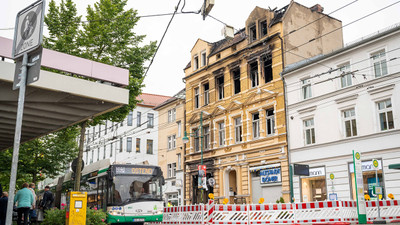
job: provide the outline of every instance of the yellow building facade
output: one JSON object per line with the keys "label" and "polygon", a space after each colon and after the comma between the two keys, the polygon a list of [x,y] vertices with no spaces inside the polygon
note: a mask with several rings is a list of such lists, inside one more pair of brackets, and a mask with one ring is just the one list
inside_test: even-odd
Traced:
{"label": "yellow building facade", "polygon": [[[290,30],[307,23],[315,18],[324,17],[319,21],[327,23],[323,30],[334,29],[341,26],[341,21],[323,16],[321,8],[311,9],[291,1],[288,6],[276,11],[256,7],[245,22],[245,28],[238,31],[232,39],[226,39],[213,43],[199,39],[191,51],[191,60],[185,69],[186,95],[186,130],[190,134],[190,140],[185,146],[185,204],[205,202],[209,193],[214,193],[216,199],[228,198],[231,203],[256,203],[261,196],[268,202],[274,202],[282,197],[286,202],[290,201],[288,152],[287,148],[284,85],[280,75],[286,62],[292,63],[298,61],[298,57],[306,58],[342,47],[342,39],[334,36],[341,36],[341,30],[330,38],[314,42],[305,47],[294,48],[299,39],[308,41],[313,33],[301,31],[290,34]],[[206,165],[206,184],[199,178],[198,165]],[[311,25],[313,30],[321,28],[320,24]],[[332,47],[325,47],[328,42]]]}

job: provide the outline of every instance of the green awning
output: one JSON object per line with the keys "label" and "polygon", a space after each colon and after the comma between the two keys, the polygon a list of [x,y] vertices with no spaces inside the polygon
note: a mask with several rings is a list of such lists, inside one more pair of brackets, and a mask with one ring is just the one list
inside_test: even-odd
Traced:
{"label": "green awning", "polygon": [[390,164],[389,167],[389,169],[400,169],[400,164]]}

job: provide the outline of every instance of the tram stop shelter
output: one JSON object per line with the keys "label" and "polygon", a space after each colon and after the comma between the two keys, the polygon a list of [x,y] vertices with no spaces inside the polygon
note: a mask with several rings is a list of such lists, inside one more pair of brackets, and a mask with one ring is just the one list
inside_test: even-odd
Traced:
{"label": "tram stop shelter", "polygon": [[[129,99],[129,91],[124,87],[128,85],[129,79],[129,71],[124,69],[96,62],[47,49],[43,49],[42,56],[42,60],[39,80],[27,86],[26,90],[21,135],[21,143],[31,140],[86,120],[96,116],[116,109],[128,103]],[[13,84],[15,69],[15,64],[11,57],[12,47],[12,40],[6,38],[0,37],[0,151],[13,147],[18,101],[19,90],[13,90]],[[52,72],[43,70],[43,67],[54,69],[61,72]],[[76,75],[72,76],[63,75],[66,73]],[[89,79],[82,79],[78,77],[91,78]]]}

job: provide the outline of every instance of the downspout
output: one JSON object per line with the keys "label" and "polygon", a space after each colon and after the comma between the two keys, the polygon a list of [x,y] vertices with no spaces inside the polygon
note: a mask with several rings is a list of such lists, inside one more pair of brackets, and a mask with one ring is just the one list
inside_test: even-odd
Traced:
{"label": "downspout", "polygon": [[286,88],[287,88],[286,82],[283,75],[282,76],[282,71],[283,73],[285,68],[284,59],[284,55],[283,40],[279,34],[278,38],[280,39],[281,45],[282,66],[281,79],[282,79],[284,88],[283,87],[284,97],[285,120],[286,126],[285,124],[286,133],[287,153],[288,164],[289,170],[289,181],[290,197],[290,201],[292,204],[294,199],[293,190],[293,182],[292,169],[290,157],[289,148],[289,134],[288,130],[289,125],[288,121],[287,96],[287,92]]}

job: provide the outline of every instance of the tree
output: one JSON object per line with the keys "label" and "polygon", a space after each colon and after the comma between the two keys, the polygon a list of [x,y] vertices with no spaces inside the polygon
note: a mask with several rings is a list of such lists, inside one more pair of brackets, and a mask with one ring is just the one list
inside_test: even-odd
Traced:
{"label": "tree", "polygon": [[[36,183],[39,181],[43,180],[47,177],[54,177],[64,170],[67,165],[76,157],[78,150],[76,139],[79,131],[76,126],[74,126],[25,143],[21,145],[19,155],[17,184],[21,185],[24,182],[32,182]],[[4,151],[0,152],[0,180],[8,181],[10,176],[9,168],[11,168],[12,154],[12,148]]]}
{"label": "tree", "polygon": [[[77,15],[75,5],[71,0],[61,1],[59,8],[55,4],[53,0],[50,3],[49,13],[46,16],[45,22],[49,30],[50,37],[45,39],[45,47],[56,50],[77,55],[78,56],[129,70],[129,84],[126,89],[129,89],[129,104],[123,107],[96,117],[89,122],[89,125],[96,125],[102,123],[106,120],[117,122],[121,122],[135,106],[137,102],[136,98],[141,92],[143,86],[144,64],[154,54],[156,47],[156,42],[151,42],[147,45],[141,45],[145,37],[144,35],[138,35],[134,32],[134,28],[139,20],[136,10],[131,9],[125,10],[127,0],[101,0],[93,5],[95,7],[87,6],[87,13],[86,22],[82,24],[82,29],[78,30],[80,19]],[[81,133],[78,159],[78,169],[80,165],[83,152],[83,145],[87,121],[81,124]],[[76,185],[75,189],[79,189],[80,173],[78,172],[76,176]],[[71,29],[75,29],[74,32],[65,32],[61,29],[64,25]],[[76,40],[72,45],[64,40]],[[67,25],[61,21],[68,21]]]}

